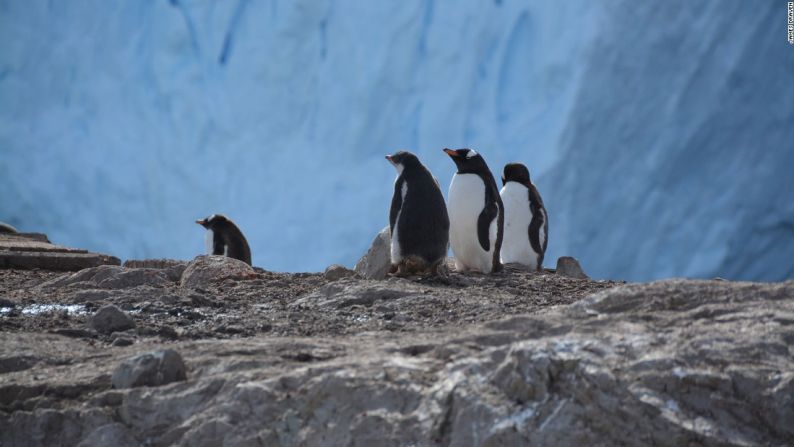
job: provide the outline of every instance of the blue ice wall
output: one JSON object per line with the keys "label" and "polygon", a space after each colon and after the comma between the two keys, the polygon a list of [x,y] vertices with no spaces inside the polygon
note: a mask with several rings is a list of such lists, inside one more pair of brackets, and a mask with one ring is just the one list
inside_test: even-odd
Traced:
{"label": "blue ice wall", "polygon": [[716,276],[769,280],[794,277],[794,183],[794,48],[785,41],[785,2],[705,1],[696,2],[576,1],[274,1],[47,1],[5,0],[0,9],[0,218],[22,229],[46,232],[55,242],[112,253],[124,258],[158,257],[189,258],[203,251],[203,232],[192,220],[219,211],[231,216],[249,237],[255,264],[274,270],[319,270],[333,262],[352,265],[387,219],[394,172],[382,155],[405,147],[417,153],[446,188],[455,169],[441,148],[470,146],[482,152],[495,172],[508,161],[525,161],[544,196],[551,216],[549,259],[567,253],[578,257],[593,276],[641,280],[671,276]]}

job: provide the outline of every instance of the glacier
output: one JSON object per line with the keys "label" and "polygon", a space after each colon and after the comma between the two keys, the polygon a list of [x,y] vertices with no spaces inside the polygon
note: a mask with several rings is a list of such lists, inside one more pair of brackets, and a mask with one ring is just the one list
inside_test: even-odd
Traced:
{"label": "glacier", "polygon": [[483,154],[498,178],[505,162],[526,162],[550,215],[548,265],[561,255],[575,255],[593,277],[644,280],[674,276],[777,280],[794,277],[794,47],[786,42],[786,2],[727,0],[689,2],[468,0],[464,1],[244,0],[88,1],[1,0],[0,17],[0,219],[26,231],[46,232],[54,242],[130,258],[161,257],[188,259],[203,251],[203,231],[193,220],[221,211],[233,219],[248,237],[255,265],[278,271],[317,271],[334,262],[351,266],[387,221],[394,171],[382,156],[403,148],[417,153],[446,189],[455,168],[440,149],[471,146]]}

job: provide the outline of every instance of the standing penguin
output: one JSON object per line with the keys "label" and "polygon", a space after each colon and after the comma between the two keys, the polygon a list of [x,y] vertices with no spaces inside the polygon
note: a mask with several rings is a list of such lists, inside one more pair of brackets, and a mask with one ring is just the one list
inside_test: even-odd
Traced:
{"label": "standing penguin", "polygon": [[240,230],[232,221],[222,214],[214,214],[204,219],[195,221],[207,229],[205,238],[208,254],[225,256],[240,260],[251,265],[251,254],[249,246],[244,236]]}
{"label": "standing penguin", "polygon": [[529,172],[526,166],[520,163],[509,163],[504,168],[502,179],[503,187],[500,193],[504,205],[505,219],[505,244],[501,254],[502,263],[519,263],[527,266],[532,269],[541,270],[548,240],[548,217],[541,197],[535,185],[530,181]]}
{"label": "standing penguin", "polygon": [[473,270],[485,273],[495,272],[501,270],[500,253],[502,244],[504,219],[503,206],[494,177],[481,155],[470,149],[443,149],[455,163],[458,169],[452,180],[449,191],[450,239],[457,271]]}
{"label": "standing penguin", "polygon": [[399,276],[430,271],[434,274],[438,274],[438,268],[446,256],[449,238],[449,220],[443,195],[436,180],[429,171],[413,153],[401,151],[391,155],[386,155],[386,159],[393,164],[398,173],[394,186],[394,191],[390,211],[391,251],[391,272]]}

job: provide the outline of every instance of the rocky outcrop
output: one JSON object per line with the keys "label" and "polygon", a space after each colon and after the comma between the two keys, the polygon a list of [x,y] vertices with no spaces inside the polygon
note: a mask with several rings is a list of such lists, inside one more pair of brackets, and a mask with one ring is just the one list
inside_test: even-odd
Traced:
{"label": "rocky outcrop", "polygon": [[[39,363],[35,374],[48,378],[44,384],[27,370],[0,374],[0,405],[7,410],[0,414],[0,445],[22,445],[20,433],[27,433],[26,445],[73,444],[98,439],[146,440],[153,445],[367,445],[579,445],[787,445],[794,442],[794,355],[794,282],[771,284],[671,280],[609,288],[572,304],[476,325],[448,324],[408,332],[373,331],[338,337],[276,337],[267,335],[233,340],[177,341],[170,346],[182,353],[190,375],[189,380],[160,386],[113,390],[106,379],[120,361],[157,343],[145,340],[133,348],[110,348],[49,334],[5,335],[2,352],[35,352]],[[296,311],[319,306],[323,312],[357,312],[389,303],[397,313],[424,299],[434,299],[438,313],[490,277],[482,275],[465,288],[403,280],[375,281],[340,279],[294,302]],[[80,352],[67,365],[56,361],[61,352]],[[496,278],[508,290],[511,276]],[[570,280],[570,286],[588,281]],[[402,289],[403,296],[388,295]]]}
{"label": "rocky outcrop", "polygon": [[49,289],[69,286],[74,288],[91,289],[122,289],[140,286],[162,287],[171,281],[165,273],[158,269],[133,269],[112,265],[105,265],[81,270],[75,273],[62,276],[44,283],[38,286],[43,289]]}
{"label": "rocky outcrop", "polygon": [[13,227],[0,223],[0,269],[45,269],[53,271],[75,271],[101,265],[120,265],[120,261],[117,257],[96,253],[92,253],[82,249],[78,249],[52,244],[44,233],[18,233]]}
{"label": "rocky outcrop", "polygon": [[123,361],[114,371],[111,381],[113,387],[119,389],[146,386],[159,386],[178,381],[186,380],[186,368],[180,353],[169,349],[144,353]]}
{"label": "rocky outcrop", "polygon": [[253,268],[244,262],[229,257],[209,255],[203,255],[197,257],[189,264],[182,274],[181,279],[181,286],[184,288],[197,288],[206,287],[211,284],[226,279],[232,279],[253,278],[255,275]]}
{"label": "rocky outcrop", "polygon": [[384,279],[389,270],[391,263],[391,254],[390,249],[391,239],[390,230],[387,225],[376,236],[367,252],[359,259],[354,269],[357,274],[367,279]]}

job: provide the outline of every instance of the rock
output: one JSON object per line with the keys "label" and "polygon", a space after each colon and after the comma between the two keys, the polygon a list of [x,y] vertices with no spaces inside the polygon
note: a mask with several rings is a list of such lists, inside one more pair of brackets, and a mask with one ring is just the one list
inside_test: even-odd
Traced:
{"label": "rock", "polygon": [[97,332],[91,329],[71,328],[58,328],[51,331],[51,333],[67,337],[74,338],[94,338],[97,336]]}
{"label": "rock", "polygon": [[221,281],[225,279],[240,279],[253,278],[256,274],[251,266],[239,260],[223,256],[207,255],[203,255],[195,258],[187,267],[181,277],[181,287],[186,288],[203,288],[213,283]]}
{"label": "rock", "polygon": [[101,265],[120,265],[120,260],[115,257],[97,253],[91,253],[85,250],[61,246],[52,244],[44,234],[36,233],[21,233],[0,231],[0,268],[27,269],[42,269],[54,271],[73,271]]}
{"label": "rock", "polygon": [[122,362],[113,373],[111,381],[113,387],[117,389],[131,388],[143,386],[159,386],[178,381],[187,380],[185,364],[180,354],[170,349],[165,349],[144,353],[128,359]]}
{"label": "rock", "polygon": [[122,347],[131,345],[135,342],[133,338],[129,337],[120,337],[116,338],[112,341],[111,346],[118,347]]}
{"label": "rock", "polygon": [[558,259],[556,269],[556,274],[577,279],[588,279],[588,276],[584,272],[577,259],[569,256],[563,256]]}
{"label": "rock", "polygon": [[6,223],[2,222],[0,222],[0,233],[8,233],[13,234],[18,233],[18,230],[14,227]]}
{"label": "rock", "polygon": [[355,272],[366,279],[382,279],[386,277],[391,265],[391,246],[390,229],[386,225],[378,234],[374,239],[366,254],[360,258],[355,267]]}
{"label": "rock", "polygon": [[2,297],[0,297],[0,308],[13,308],[17,305],[14,302],[9,299]]}
{"label": "rock", "polygon": [[[179,326],[154,313],[149,327],[174,327],[188,332],[175,339],[144,337],[138,346],[168,347],[180,352],[191,367],[190,380],[159,387],[114,388],[113,367],[127,363],[125,378],[144,365],[164,363],[151,351],[146,360],[125,359],[128,349],[34,332],[0,331],[0,358],[9,358],[0,377],[0,445],[76,445],[105,424],[120,423],[138,440],[147,445],[372,445],[703,445],[793,445],[794,355],[794,281],[772,284],[719,281],[674,280],[617,286],[612,284],[520,271],[468,276],[469,284],[395,278],[382,281],[346,277],[330,283],[316,273],[301,283],[296,275],[269,274],[240,286],[213,290],[226,305],[193,326],[184,312],[191,306],[175,309]],[[570,295],[583,289],[590,291],[570,301],[553,301],[558,294]],[[269,334],[257,334],[250,321],[272,325]],[[237,302],[251,318],[228,313]],[[237,332],[237,324],[247,336],[233,338],[214,331]],[[547,302],[544,307],[518,307],[530,301]],[[24,302],[28,297],[16,290],[14,298]],[[474,320],[496,309],[489,320]],[[127,334],[118,332],[108,338],[121,339]],[[14,359],[22,354],[36,359]]]}
{"label": "rock", "polygon": [[113,265],[105,265],[96,267],[84,269],[72,274],[66,275],[44,283],[37,287],[47,289],[71,286],[79,286],[92,289],[123,289],[141,286],[163,287],[171,282],[166,274],[158,269],[130,269]]}
{"label": "rock", "polygon": [[89,326],[101,334],[110,334],[114,332],[127,330],[135,328],[135,323],[130,316],[114,305],[107,305],[100,308],[89,320]]}
{"label": "rock", "polygon": [[333,264],[327,268],[324,273],[324,278],[330,281],[335,281],[342,278],[349,277],[355,275],[355,271],[349,269],[343,266],[337,264]]}
{"label": "rock", "polygon": [[309,294],[298,299],[291,303],[289,307],[298,308],[308,305],[322,307],[344,308],[357,305],[370,306],[379,301],[387,301],[405,297],[422,295],[424,289],[420,286],[408,281],[391,282],[361,281],[343,279],[326,285]]}
{"label": "rock", "polygon": [[88,302],[101,301],[106,299],[111,295],[107,290],[89,289],[76,291],[72,297],[71,303],[83,303]]}
{"label": "rock", "polygon": [[187,267],[188,263],[184,261],[168,259],[145,259],[143,260],[128,260],[124,262],[123,266],[129,268],[146,268],[161,269],[171,281],[179,281],[184,271]]}
{"label": "rock", "polygon": [[118,447],[135,447],[142,444],[135,438],[123,424],[117,423],[112,423],[100,427],[93,431],[80,442],[77,447],[113,446]]}
{"label": "rock", "polygon": [[26,355],[12,355],[8,357],[0,357],[0,374],[4,374],[6,373],[26,370],[37,364],[40,360],[40,358]]}

